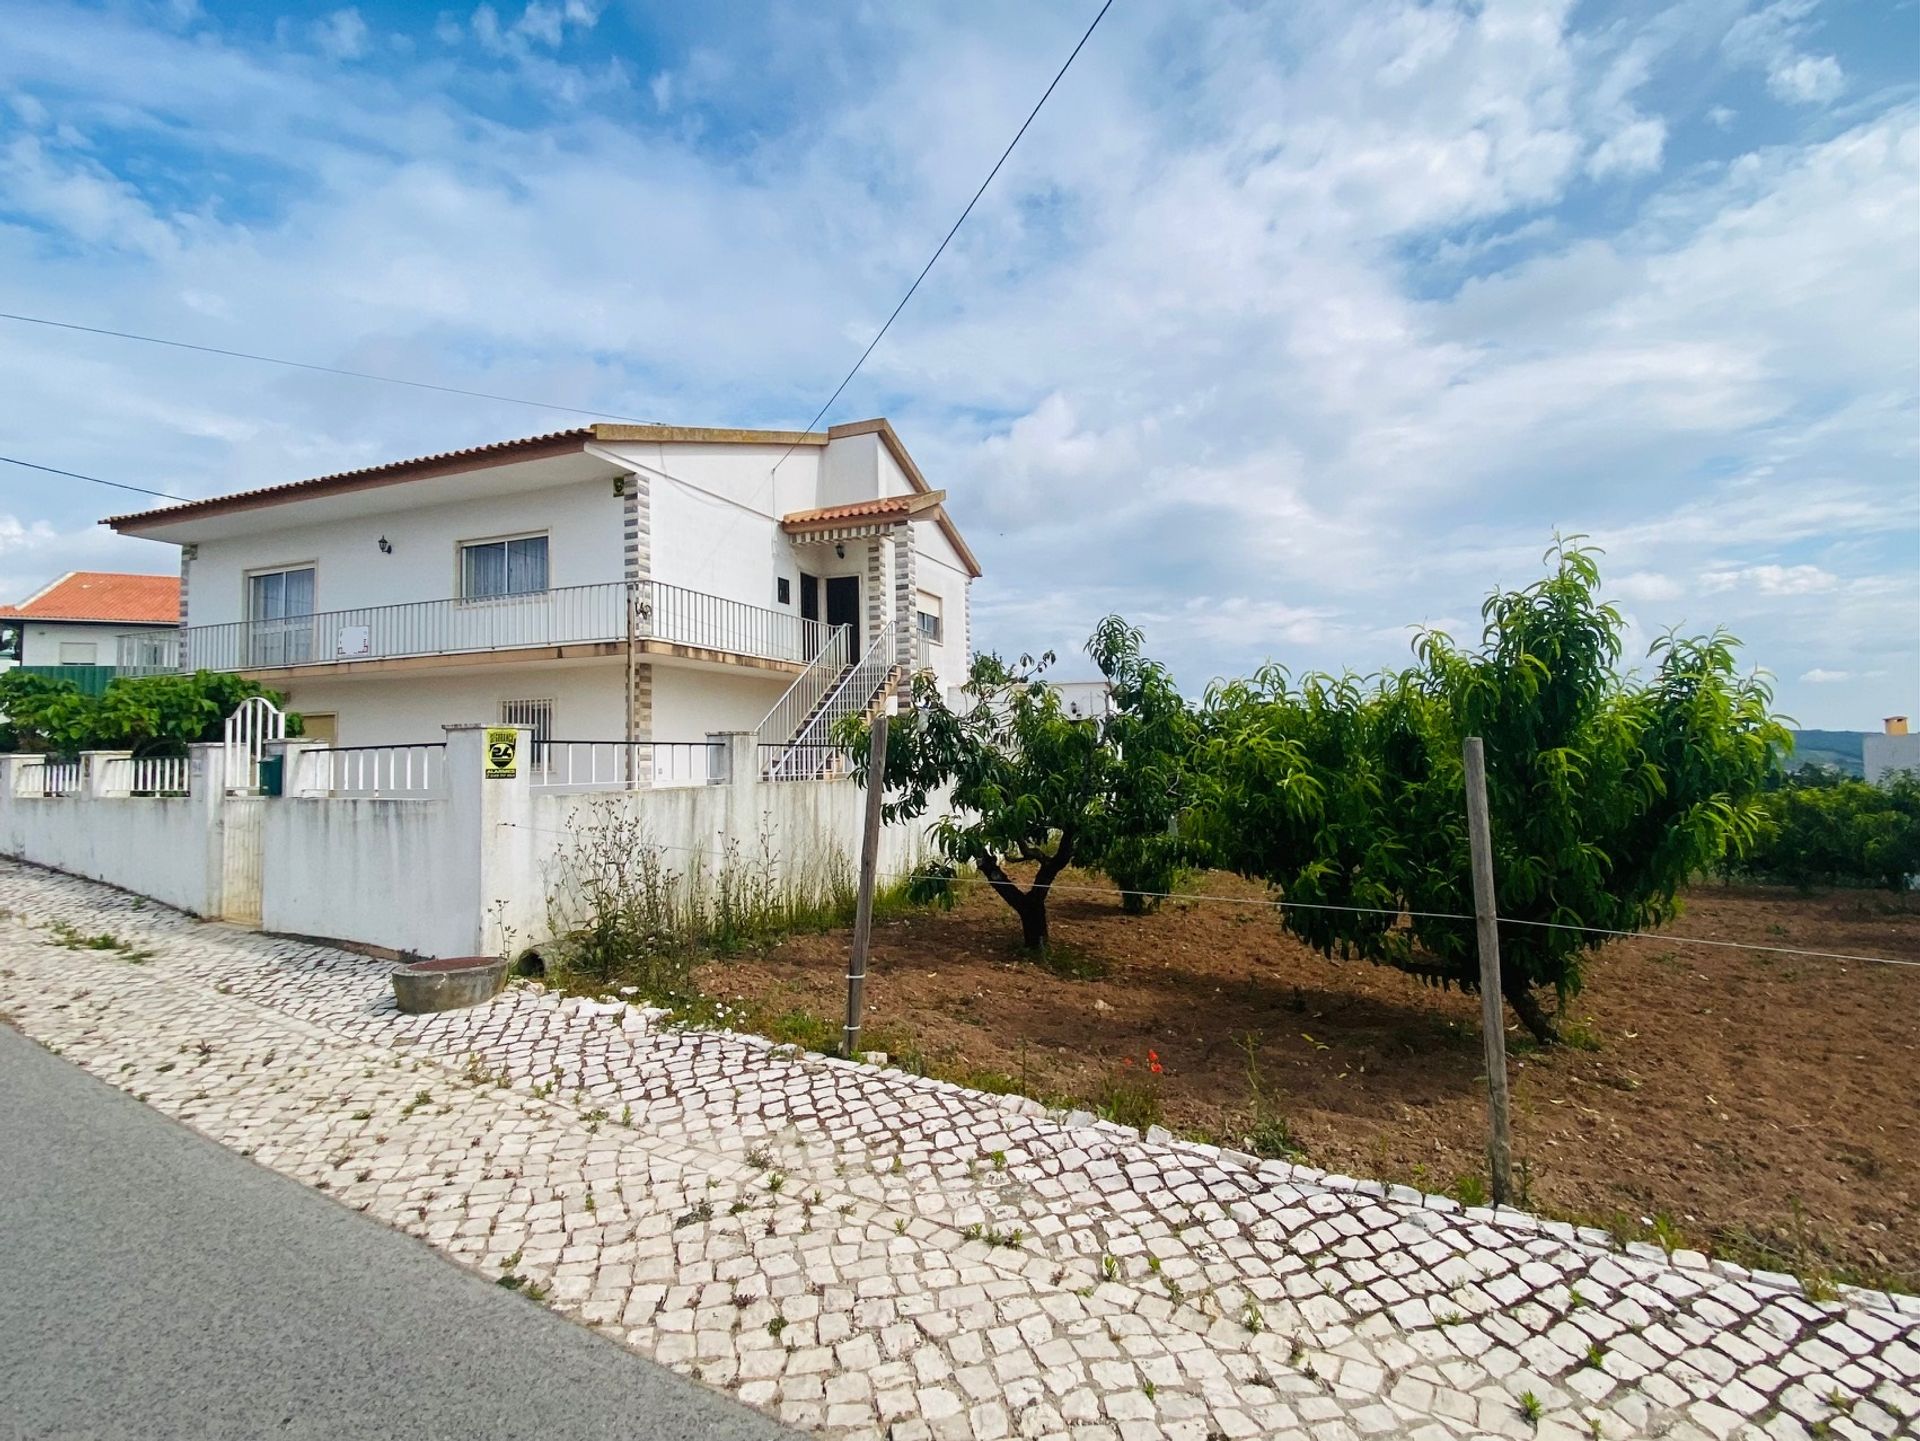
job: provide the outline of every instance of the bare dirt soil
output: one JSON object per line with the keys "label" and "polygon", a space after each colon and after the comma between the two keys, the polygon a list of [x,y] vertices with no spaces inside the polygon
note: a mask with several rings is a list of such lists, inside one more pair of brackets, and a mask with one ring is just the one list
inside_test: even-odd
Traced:
{"label": "bare dirt soil", "polygon": [[[1442,1190],[1484,1169],[1485,1115],[1478,998],[1429,988],[1384,967],[1325,959],[1285,935],[1256,887],[1225,875],[1202,876],[1192,889],[1232,900],[1174,901],[1153,916],[1127,917],[1101,879],[1069,871],[1052,903],[1055,956],[1049,969],[1022,954],[1012,911],[983,887],[971,887],[953,912],[922,911],[877,925],[868,991],[869,1045],[920,1053],[929,1072],[1062,1101],[1095,1098],[1109,1076],[1139,1077],[1151,1048],[1165,1068],[1155,1083],[1168,1127],[1242,1145],[1254,1116],[1245,1037],[1253,1037],[1258,1084],[1312,1165]],[[1664,1213],[1687,1243],[1754,1265],[1920,1287],[1920,969],[1724,949],[1665,938],[1611,942],[1587,960],[1585,988],[1562,1017],[1581,1044],[1538,1050],[1510,1023],[1515,1142],[1533,1208],[1641,1235]],[[1790,890],[1707,886],[1692,892],[1672,934],[1920,961],[1920,898],[1858,890],[1803,896]],[[848,940],[845,931],[791,938],[762,952],[703,964],[697,980],[709,996],[746,1002],[763,1017],[798,1011],[839,1024]]]}

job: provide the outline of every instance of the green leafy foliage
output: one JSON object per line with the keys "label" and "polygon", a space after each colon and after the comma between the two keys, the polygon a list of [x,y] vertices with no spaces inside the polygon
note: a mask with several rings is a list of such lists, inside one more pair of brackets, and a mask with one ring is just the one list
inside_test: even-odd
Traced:
{"label": "green leafy foliage", "polygon": [[[115,678],[98,697],[84,695],[70,682],[10,671],[0,677],[0,751],[70,754],[88,749],[129,750],[139,754],[179,754],[189,743],[221,739],[225,720],[248,696],[263,695],[280,704],[282,697],[252,681],[229,674],[201,671],[192,674]],[[299,734],[298,716],[288,716],[289,734]]]}
{"label": "green leafy foliage", "polygon": [[1763,796],[1766,824],[1756,847],[1735,866],[1740,873],[1808,888],[1816,884],[1874,886],[1903,890],[1909,877],[1920,873],[1920,775],[1900,771],[1878,786],[1804,766],[1781,787]]}
{"label": "green leafy foliage", "polygon": [[[1142,633],[1111,616],[1096,628],[1087,649],[1113,689],[1110,715],[1073,717],[1042,676],[1054,657],[1022,657],[1012,666],[993,654],[975,656],[961,705],[951,708],[931,676],[916,677],[912,708],[890,722],[885,778],[888,820],[915,819],[927,813],[937,792],[951,786],[951,810],[936,820],[929,833],[941,859],[918,886],[922,895],[948,894],[958,868],[972,865],[1019,916],[1025,945],[1038,950],[1048,944],[1047,900],[1054,881],[1069,864],[1106,870],[1124,889],[1166,891],[1186,853],[1174,826],[1185,799],[1196,724],[1164,667],[1142,656]],[[866,784],[866,724],[854,717],[836,737],[854,756],[856,777]],[[1035,863],[1035,878],[1025,890],[1005,870],[1015,860]],[[1133,896],[1134,909],[1151,898]]]}
{"label": "green leafy foliage", "polygon": [[1595,552],[1557,541],[1542,581],[1488,598],[1480,645],[1466,650],[1436,631],[1420,636],[1415,668],[1370,679],[1309,675],[1296,684],[1278,667],[1210,691],[1203,719],[1205,797],[1194,818],[1217,861],[1277,887],[1287,928],[1323,952],[1389,964],[1433,983],[1478,989],[1478,961],[1472,924],[1447,917],[1473,911],[1464,803],[1463,739],[1476,734],[1484,740],[1499,909],[1503,990],[1518,1015],[1543,1040],[1554,1032],[1536,992],[1551,987],[1563,1002],[1580,988],[1582,955],[1601,940],[1590,928],[1636,930],[1670,919],[1681,885],[1753,846],[1766,823],[1761,797],[1787,733],[1770,713],[1771,691],[1761,677],[1737,674],[1731,636],[1665,637],[1653,646],[1654,675],[1644,681],[1619,673],[1621,617],[1599,601]]}

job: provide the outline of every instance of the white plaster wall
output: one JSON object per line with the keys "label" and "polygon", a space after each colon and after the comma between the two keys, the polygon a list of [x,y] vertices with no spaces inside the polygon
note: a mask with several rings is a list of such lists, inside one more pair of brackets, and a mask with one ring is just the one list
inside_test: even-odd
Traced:
{"label": "white plaster wall", "polygon": [[860,437],[873,443],[877,493],[883,497],[916,494],[915,488],[891,452],[880,440],[879,435]]}
{"label": "white plaster wall", "polygon": [[753,731],[784,692],[792,678],[742,670],[738,675],[658,664],[653,671],[653,739],[668,742],[705,740],[710,733]]}
{"label": "white plaster wall", "polygon": [[[787,879],[803,884],[837,867],[851,874],[858,856],[864,816],[864,791],[848,779],[679,788],[582,795],[534,794],[532,802],[538,871],[549,890],[565,873],[565,863],[583,829],[610,815],[635,818],[653,844],[665,848],[667,868],[681,875],[702,874],[711,877],[724,860],[729,839],[738,844],[740,856],[754,863],[764,853],[771,856],[776,887]],[[925,836],[931,817],[884,827],[878,870],[883,884],[907,875],[930,854]]]}
{"label": "white plaster wall", "polygon": [[200,798],[129,798],[106,800],[73,796],[0,799],[0,853],[121,887],[199,916],[218,913],[221,893],[221,852],[218,832],[209,828],[208,810]]}
{"label": "white plaster wall", "polygon": [[[624,661],[546,662],[532,664],[484,665],[439,673],[305,679],[274,683],[288,695],[288,709],[338,715],[337,746],[387,745],[437,742],[443,740],[442,726],[453,723],[499,724],[503,700],[548,699],[553,701],[554,739],[613,740],[625,737]],[[656,668],[656,686],[664,668]]]}
{"label": "white plaster wall", "polygon": [[[313,563],[318,611],[454,597],[459,543],[508,533],[549,532],[550,582],[557,587],[618,581],[624,573],[620,503],[604,479],[528,491],[201,543],[189,584],[192,625],[230,622],[245,617],[245,575],[250,571]],[[798,616],[801,573],[860,576],[864,585],[866,543],[850,543],[843,559],[828,546],[793,547],[777,522],[787,512],[911,489],[875,434],[810,447],[617,443],[604,449],[650,477],[654,580]],[[551,698],[559,739],[614,739],[625,735],[624,672],[618,663],[571,668],[547,662],[528,667],[477,666],[427,675],[282,680],[293,709],[337,714],[340,746],[434,741],[448,721],[497,722],[502,700]],[[742,675],[715,679],[656,665],[653,736],[670,741],[754,726],[784,688],[786,681]],[[943,685],[963,683],[970,649],[966,572],[937,525],[913,525],[918,586],[941,595],[947,638],[931,654]],[[789,603],[779,606],[776,581],[789,579]],[[392,555],[377,549],[382,534],[394,544]]]}
{"label": "white plaster wall", "polygon": [[833,440],[825,447],[817,497],[799,508],[835,506],[875,498],[881,494],[878,468],[883,448],[876,432]]}
{"label": "white plaster wall", "polygon": [[60,647],[63,642],[89,643],[95,646],[94,664],[110,666],[116,664],[119,637],[123,635],[163,633],[176,627],[117,624],[95,624],[28,621],[25,625],[22,663],[33,665],[60,665]]}
{"label": "white plaster wall", "polygon": [[1870,733],[1863,737],[1863,767],[1865,779],[1871,784],[1882,784],[1894,772],[1905,770],[1920,772],[1920,732],[1901,735],[1875,734]]}
{"label": "white plaster wall", "polygon": [[913,525],[916,553],[916,588],[938,594],[942,603],[944,637],[941,644],[930,648],[930,659],[944,689],[965,684],[971,650],[968,598],[969,575],[936,523],[919,521]]}
{"label": "white plaster wall", "polygon": [[452,804],[446,799],[393,800],[280,798],[267,803],[263,816],[262,927],[268,931],[366,943],[436,957],[473,953],[473,879],[456,847]]}
{"label": "white plaster wall", "polygon": [[[765,608],[775,608],[776,557],[792,552],[773,515],[673,482],[656,479],[652,491],[652,578],[656,581]],[[764,494],[758,504],[768,504]]]}
{"label": "white plaster wall", "polygon": [[[549,533],[549,583],[555,588],[620,581],[623,577],[622,503],[605,480],[596,480],[502,496],[479,496],[469,501],[286,528],[272,533],[202,541],[189,569],[189,624],[198,626],[246,619],[245,577],[249,571],[314,565],[317,612],[457,597],[460,543],[508,534]],[[389,555],[377,549],[383,534],[394,547]]]}

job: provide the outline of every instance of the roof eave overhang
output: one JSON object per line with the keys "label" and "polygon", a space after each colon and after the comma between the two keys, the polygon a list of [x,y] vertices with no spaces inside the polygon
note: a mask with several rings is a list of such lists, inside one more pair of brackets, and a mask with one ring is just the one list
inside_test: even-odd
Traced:
{"label": "roof eave overhang", "polygon": [[210,517],[377,489],[407,482],[580,453],[590,444],[592,430],[584,429],[490,447],[474,452],[450,454],[238,494],[217,497],[106,518],[99,522],[124,535],[171,540],[175,538],[153,534],[177,525]]}

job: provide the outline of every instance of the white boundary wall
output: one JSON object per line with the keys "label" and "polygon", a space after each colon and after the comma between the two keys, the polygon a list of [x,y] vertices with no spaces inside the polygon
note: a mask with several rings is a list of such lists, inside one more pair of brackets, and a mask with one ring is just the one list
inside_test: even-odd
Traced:
{"label": "white boundary wall", "polygon": [[[432,956],[491,955],[546,939],[547,894],[573,839],[597,812],[635,820],[677,874],[717,873],[732,846],[747,865],[771,858],[774,886],[856,864],[865,798],[852,781],[766,782],[759,778],[757,737],[745,732],[727,736],[729,779],[719,784],[578,792],[535,790],[529,757],[532,732],[519,727],[521,764],[512,779],[486,778],[484,726],[446,726],[445,780],[434,796],[342,797],[301,790],[300,777],[326,772],[299,762],[309,744],[291,739],[269,747],[284,754],[288,793],[272,798],[229,796],[221,782],[219,744],[194,748],[189,797],[138,797],[106,790],[107,779],[127,772],[104,763],[125,753],[90,753],[83,759],[79,794],[45,797],[27,783],[37,777],[37,757],[0,756],[0,853],[113,884],[198,915],[258,922],[267,931],[355,942]],[[883,878],[904,874],[922,859],[927,820],[884,828],[879,870]],[[259,828],[239,824],[239,806],[248,807]]]}
{"label": "white boundary wall", "polygon": [[225,835],[222,808],[211,801],[205,777],[220,775],[222,746],[194,747],[190,796],[131,796],[106,789],[116,770],[105,762],[126,758],[127,752],[88,752],[82,758],[78,793],[54,796],[15,794],[38,778],[39,757],[0,756],[0,853],[112,884],[201,916],[224,916]]}

